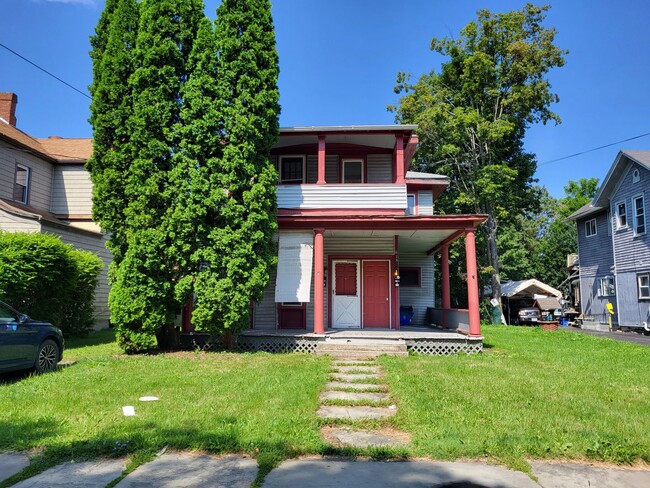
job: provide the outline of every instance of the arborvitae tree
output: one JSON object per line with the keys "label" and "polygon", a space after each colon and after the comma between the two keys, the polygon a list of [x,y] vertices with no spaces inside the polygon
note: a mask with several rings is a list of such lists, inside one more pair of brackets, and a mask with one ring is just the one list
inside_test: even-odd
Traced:
{"label": "arborvitae tree", "polygon": [[[216,103],[223,126],[219,132],[222,156],[214,160],[216,172],[211,181],[210,191],[221,208],[219,225],[209,229],[206,246],[198,254],[203,264],[196,280],[195,287],[197,299],[192,321],[199,330],[238,332],[248,323],[250,302],[259,300],[269,282],[269,268],[275,265],[275,248],[273,237],[277,229],[275,184],[278,176],[269,159],[270,151],[278,136],[279,96],[277,80],[279,70],[270,2],[266,0],[224,0],[217,10],[216,30],[217,64]],[[225,195],[225,202],[221,203],[219,192]]]}
{"label": "arborvitae tree", "polygon": [[98,222],[104,231],[110,233],[109,248],[113,255],[113,269],[121,260],[125,252],[124,213],[127,201],[124,191],[125,177],[132,157],[129,145],[129,134],[126,128],[126,122],[132,114],[130,78],[135,68],[133,57],[137,33],[138,19],[138,4],[136,0],[108,0],[96,28],[96,35],[91,38],[92,49],[90,54],[93,62],[93,82],[90,88],[92,97],[90,122],[93,127],[93,155],[86,165],[93,183],[93,219]]}
{"label": "arborvitae tree", "polygon": [[112,321],[117,327],[118,339],[125,350],[132,352],[154,348],[156,344],[156,334],[173,321],[179,307],[174,298],[174,282],[178,270],[168,248],[175,237],[168,234],[164,219],[170,206],[169,174],[179,142],[178,134],[173,129],[180,118],[182,85],[188,79],[187,62],[200,21],[204,17],[202,0],[143,0],[140,4],[140,21],[134,54],[136,69],[130,80],[133,102],[133,114],[126,123],[133,157],[123,185],[128,202],[123,223],[127,245],[125,255],[117,268],[109,300]]}

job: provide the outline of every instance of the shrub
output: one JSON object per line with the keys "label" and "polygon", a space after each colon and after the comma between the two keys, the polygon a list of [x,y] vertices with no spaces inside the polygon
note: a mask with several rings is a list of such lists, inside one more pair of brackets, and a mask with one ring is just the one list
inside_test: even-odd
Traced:
{"label": "shrub", "polygon": [[38,319],[48,321],[61,328],[67,336],[75,336],[84,335],[93,328],[93,301],[99,273],[103,265],[102,261],[92,253],[74,248],[53,235],[37,233],[8,233],[0,232],[0,299],[22,312]]}

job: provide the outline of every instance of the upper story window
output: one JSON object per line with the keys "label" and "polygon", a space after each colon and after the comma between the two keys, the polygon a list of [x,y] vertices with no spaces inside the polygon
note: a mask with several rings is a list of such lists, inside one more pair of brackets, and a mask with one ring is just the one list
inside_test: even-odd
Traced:
{"label": "upper story window", "polygon": [[342,159],[342,183],[363,183],[363,159]]}
{"label": "upper story window", "polygon": [[305,167],[305,156],[280,156],[279,161],[279,170],[280,184],[290,185],[291,184],[298,185],[304,183]]}
{"label": "upper story window", "polygon": [[13,200],[26,204],[28,204],[29,194],[30,168],[19,164],[16,165],[15,179],[13,193]]}
{"label": "upper story window", "polygon": [[608,276],[606,277],[600,278],[598,296],[604,297],[605,296],[612,296],[616,294],[615,292],[614,277],[612,276]]}
{"label": "upper story window", "polygon": [[640,180],[640,173],[638,169],[636,169],[633,171],[632,178],[632,182],[635,183],[639,182]]}
{"label": "upper story window", "polygon": [[617,229],[627,228],[627,223],[626,206],[625,202],[618,202],[616,205],[616,219]]}
{"label": "upper story window", "polygon": [[643,194],[632,199],[634,211],[634,229],[635,235],[644,234],[645,232],[645,216],[644,199]]}
{"label": "upper story window", "polygon": [[417,213],[417,209],[416,198],[415,194],[407,194],[407,202],[406,215],[416,215]]}
{"label": "upper story window", "polygon": [[596,219],[592,219],[585,222],[585,228],[586,236],[589,237],[596,235],[597,233]]}

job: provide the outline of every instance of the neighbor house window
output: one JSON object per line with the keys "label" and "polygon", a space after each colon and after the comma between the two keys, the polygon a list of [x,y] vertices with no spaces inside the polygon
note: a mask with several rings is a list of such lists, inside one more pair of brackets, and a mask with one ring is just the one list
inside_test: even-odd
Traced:
{"label": "neighbor house window", "polygon": [[342,162],[342,179],[343,183],[363,183],[363,160],[357,159],[344,159]]}
{"label": "neighbor house window", "polygon": [[609,276],[600,278],[599,285],[598,296],[604,297],[607,296],[612,296],[616,294],[615,292],[614,277],[612,276]]}
{"label": "neighbor house window", "polygon": [[13,200],[26,204],[28,203],[29,191],[30,170],[28,167],[18,164],[17,163],[16,168],[14,187],[13,194]]}
{"label": "neighbor house window", "polygon": [[407,197],[407,204],[406,215],[416,215],[417,213],[416,198],[415,194],[408,194]]}
{"label": "neighbor house window", "polygon": [[421,268],[417,267],[399,267],[400,287],[421,287]]}
{"label": "neighbor house window", "polygon": [[279,162],[280,184],[301,184],[304,182],[305,156],[281,156]]}
{"label": "neighbor house window", "polygon": [[650,274],[646,273],[637,275],[638,293],[638,299],[650,299]]}
{"label": "neighbor house window", "polygon": [[627,227],[627,223],[626,206],[625,202],[620,202],[616,204],[616,215],[617,229],[625,228]]}
{"label": "neighbor house window", "polygon": [[633,198],[634,220],[634,230],[636,235],[643,234],[645,233],[645,215],[644,202],[644,198],[642,195]]}
{"label": "neighbor house window", "polygon": [[638,169],[633,170],[632,181],[634,183],[636,183],[640,181],[640,173]]}
{"label": "neighbor house window", "polygon": [[588,237],[593,236],[597,234],[596,219],[592,219],[585,222],[585,228],[586,236]]}

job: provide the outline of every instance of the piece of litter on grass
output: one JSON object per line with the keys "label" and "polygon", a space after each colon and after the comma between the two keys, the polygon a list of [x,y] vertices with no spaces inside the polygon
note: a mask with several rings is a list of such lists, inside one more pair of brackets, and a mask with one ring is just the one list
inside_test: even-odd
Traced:
{"label": "piece of litter on grass", "polygon": [[391,409],[395,409],[398,407],[395,405],[391,405],[387,408]]}
{"label": "piece of litter on grass", "polygon": [[158,397],[152,396],[144,396],[139,398],[140,401],[145,402],[158,401],[159,399]]}
{"label": "piece of litter on grass", "polygon": [[169,446],[167,445],[163,447],[156,455],[158,457],[162,456],[167,450]]}
{"label": "piece of litter on grass", "polygon": [[135,410],[133,406],[123,406],[122,408],[124,417],[125,416],[136,416]]}

